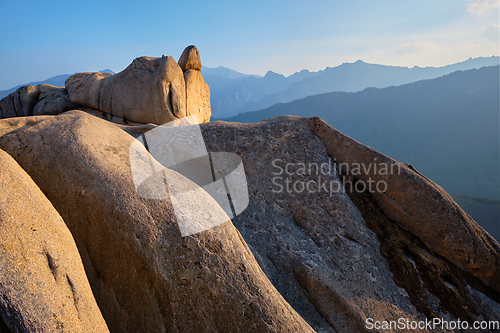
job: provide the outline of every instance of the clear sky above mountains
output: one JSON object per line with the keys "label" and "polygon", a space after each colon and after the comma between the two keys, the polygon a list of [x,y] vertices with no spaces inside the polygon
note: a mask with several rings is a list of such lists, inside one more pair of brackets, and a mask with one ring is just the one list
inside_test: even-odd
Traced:
{"label": "clear sky above mountains", "polygon": [[143,55],[155,56],[170,55],[177,59],[187,45],[195,44],[200,51],[203,65],[210,67],[225,66],[241,72],[263,75],[269,70],[288,75],[303,69],[314,71],[361,59],[366,62],[402,66],[440,66],[465,60],[470,57],[499,55],[499,0],[439,0],[400,1],[392,0],[368,1],[295,1],[262,0],[246,1],[118,1],[110,0],[88,1],[24,1],[2,0],[0,15],[0,91],[20,84],[44,79],[58,74],[100,70],[109,68],[116,72],[121,71],[136,57]]}

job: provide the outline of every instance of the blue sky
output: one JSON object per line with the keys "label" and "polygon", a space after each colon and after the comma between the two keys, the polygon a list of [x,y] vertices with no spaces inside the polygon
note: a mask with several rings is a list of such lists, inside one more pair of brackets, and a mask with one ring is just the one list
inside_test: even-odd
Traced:
{"label": "blue sky", "polygon": [[303,69],[315,71],[360,59],[366,62],[402,66],[440,66],[465,60],[470,57],[499,55],[499,15],[498,0],[439,0],[319,1],[274,0],[260,1],[125,1],[104,0],[96,1],[22,1],[2,0],[0,17],[0,91],[24,83],[41,80],[60,74],[107,69],[120,72],[136,57],[144,55],[152,56],[171,55],[177,60],[186,45],[195,44],[200,51],[203,65],[210,67],[225,66],[241,72],[263,75],[269,70],[288,75]]}

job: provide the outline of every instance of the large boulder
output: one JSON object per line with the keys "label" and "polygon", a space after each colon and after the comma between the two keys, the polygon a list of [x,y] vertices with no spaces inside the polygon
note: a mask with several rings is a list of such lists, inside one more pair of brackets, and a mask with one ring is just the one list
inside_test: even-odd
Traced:
{"label": "large boulder", "polygon": [[55,115],[75,108],[78,106],[70,101],[67,90],[62,87],[57,87],[46,84],[42,84],[35,86],[28,85],[19,88],[14,92],[0,100],[0,118],[5,118],[42,115]]}
{"label": "large boulder", "polygon": [[[43,191],[62,216],[74,236],[94,294],[111,332],[277,332],[314,332],[282,297],[263,273],[242,237],[230,221],[208,230],[182,238],[170,200],[150,200],[139,197],[135,190],[130,167],[129,147],[135,139],[113,124],[82,112],[73,111],[54,117],[17,118],[8,122],[0,120],[0,146],[12,155]],[[133,128],[138,131],[145,130],[148,126]],[[174,173],[166,168],[165,173]],[[191,204],[196,210],[196,201]]]}
{"label": "large boulder", "polygon": [[442,256],[466,270],[500,292],[500,246],[497,241],[473,220],[468,214],[464,212],[440,186],[421,174],[410,165],[398,162],[346,136],[326,123],[318,117],[309,119],[311,130],[322,139],[327,148],[329,155],[337,161],[341,161],[344,174],[364,183],[382,184],[388,188],[384,191],[374,191],[370,192],[376,203],[387,217],[419,238],[429,249]]}
{"label": "large boulder", "polygon": [[178,63],[184,74],[184,78],[186,85],[186,92],[187,114],[190,115],[196,114],[198,118],[198,122],[201,123],[209,122],[211,115],[210,90],[201,73],[201,60],[198,49],[194,45],[190,45],[184,50],[179,59]]}
{"label": "large boulder", "polygon": [[65,85],[68,90],[71,101],[77,104],[89,107],[135,122],[161,124],[186,116],[186,98],[184,77],[180,68],[172,57],[155,58],[151,57],[138,57],[126,69],[117,74],[101,73],[79,73],[67,78]]}
{"label": "large boulder", "polygon": [[200,71],[192,69],[184,71],[184,78],[186,85],[187,105],[188,115],[197,115],[199,123],[209,122],[211,115],[210,94],[210,90]]}
{"label": "large boulder", "polygon": [[184,50],[179,59],[178,63],[181,68],[184,72],[188,70],[194,70],[201,71],[201,60],[198,49],[194,45],[190,45]]}
{"label": "large boulder", "polygon": [[36,86],[39,93],[38,100],[33,109],[32,116],[45,115],[56,115],[73,109],[77,107],[77,105],[71,102],[69,98],[68,91],[63,87],[56,87],[51,85],[45,84],[40,84]]}
{"label": "large boulder", "polygon": [[197,48],[191,45],[186,48],[179,59],[180,67],[172,57],[138,57],[124,70],[116,75],[106,72],[78,73],[68,78],[65,83],[66,88],[41,84],[37,86],[23,86],[0,101],[0,118],[5,118],[44,115],[56,115],[69,110],[79,109],[113,122],[124,124],[143,124],[150,123],[159,125],[190,115],[197,115],[199,123],[208,122],[211,116],[210,95],[210,90],[201,73],[201,60]]}
{"label": "large boulder", "polygon": [[[466,320],[472,325],[473,320],[497,320],[500,315],[498,280],[493,279],[500,266],[498,243],[472,220],[435,184],[411,169],[360,144],[317,119],[281,116],[253,124],[215,122],[201,125],[208,151],[232,151],[241,156],[245,167],[250,198],[248,208],[233,220],[266,274],[292,307],[319,332],[364,332],[374,320],[398,321],[400,317],[415,322],[436,317],[444,320]],[[358,185],[359,193],[351,193],[348,181],[355,183],[354,175],[367,186],[371,179],[354,171],[358,161],[361,170],[387,163],[401,165],[401,174],[386,175],[379,169],[372,176],[374,194]],[[378,197],[391,196],[399,204],[383,205]],[[398,212],[407,211],[407,220],[398,219]],[[351,174],[341,173],[348,165]]]}
{"label": "large boulder", "polygon": [[[174,171],[190,166],[174,157],[185,153],[181,148],[161,159],[177,161],[171,169],[161,167],[150,154],[133,161],[157,170],[158,178],[147,176],[135,185],[132,170],[130,145],[138,138],[153,151],[162,144],[150,141],[155,137],[152,125],[118,126],[82,112],[73,111],[53,117],[34,117],[0,121],[0,148],[8,152],[32,178],[64,219],[75,240],[96,300],[111,332],[201,331],[242,332],[369,332],[376,321],[417,323],[435,318],[447,321],[495,321],[500,317],[500,295],[497,281],[499,245],[458,207],[443,190],[409,166],[386,157],[344,135],[317,119],[283,116],[252,124],[217,122],[200,124],[207,152],[231,152],[240,156],[245,170],[249,199],[248,208],[233,219],[201,232],[183,237],[176,214],[178,194],[196,187],[192,182]],[[183,222],[204,225],[205,219],[199,208],[210,206],[215,201],[200,190],[197,201],[186,197],[185,207],[192,207],[182,218]],[[146,188],[169,192],[167,197],[140,196]],[[428,332],[461,331],[439,327]],[[210,168],[219,170],[213,153]],[[214,205],[210,216],[218,214]]]}
{"label": "large boulder", "polygon": [[161,124],[190,115],[197,115],[200,123],[209,121],[211,116],[210,99],[210,91],[200,72],[201,64],[198,50],[193,46],[189,46],[183,53],[180,59],[182,66],[178,65],[172,57],[161,56],[161,58],[145,57],[136,58],[127,68],[118,74],[100,73],[78,73],[67,79],[66,84],[71,101],[77,104],[107,113],[131,122]]}
{"label": "large boulder", "polygon": [[6,153],[0,149],[0,332],[109,332],[93,295],[88,281],[73,237],[60,216],[49,201],[22,168]]}

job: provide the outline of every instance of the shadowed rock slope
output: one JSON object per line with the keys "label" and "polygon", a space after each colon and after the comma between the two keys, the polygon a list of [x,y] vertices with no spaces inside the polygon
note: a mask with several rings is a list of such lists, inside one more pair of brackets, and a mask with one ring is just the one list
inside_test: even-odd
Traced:
{"label": "shadowed rock slope", "polygon": [[[496,320],[500,317],[499,244],[458,207],[441,188],[409,166],[395,161],[360,144],[332,128],[318,118],[279,117],[253,124],[215,122],[200,125],[208,151],[236,152],[243,159],[250,198],[248,208],[233,220],[197,234],[182,238],[170,200],[141,199],[136,193],[130,169],[129,148],[134,138],[149,130],[151,126],[120,126],[80,111],[72,111],[56,116],[23,117],[0,120],[0,148],[12,156],[42,191],[46,199],[25,197],[20,199],[35,202],[46,200],[58,211],[74,239],[96,302],[110,332],[364,332],[369,320],[423,320],[437,317],[446,320]],[[20,315],[2,311],[3,324],[13,331],[10,321]],[[23,294],[10,302],[29,301],[35,295]],[[371,191],[361,186],[372,182],[384,191]],[[5,218],[1,228],[12,227],[14,222]],[[25,313],[23,318],[34,321],[37,313]],[[396,170],[391,174],[380,172],[384,166]],[[55,287],[48,286],[42,293],[56,292]],[[89,319],[81,317],[82,325],[89,325]],[[1,270],[2,281],[10,280]]]}

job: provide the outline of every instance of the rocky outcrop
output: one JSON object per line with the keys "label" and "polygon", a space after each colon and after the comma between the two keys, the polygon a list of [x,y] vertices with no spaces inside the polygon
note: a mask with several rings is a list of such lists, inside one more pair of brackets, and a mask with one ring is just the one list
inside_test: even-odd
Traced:
{"label": "rocky outcrop", "polygon": [[[342,162],[342,172],[358,181],[366,183],[371,180],[375,183],[383,182],[387,187],[387,191],[375,191],[371,193],[377,204],[385,215],[404,229],[410,232],[421,240],[428,248],[473,274],[492,287],[500,292],[500,247],[497,241],[492,237],[455,203],[451,197],[438,185],[422,175],[410,165],[398,162],[349,138],[317,117],[309,121],[311,130],[323,140],[331,157]],[[360,167],[360,172],[353,175],[356,165],[367,166],[372,165],[371,169]],[[388,170],[395,171],[386,173],[380,171],[384,166]]]}
{"label": "rocky outcrop", "polygon": [[201,62],[199,53],[195,46],[189,46],[183,53],[179,61],[181,66],[177,64],[173,58],[164,56],[160,58],[144,57],[137,58],[123,71],[117,74],[99,73],[81,73],[71,76],[66,82],[71,101],[77,104],[95,109],[132,122],[162,124],[183,117],[196,114],[200,123],[208,122],[211,116],[210,101],[210,91],[201,74]]}
{"label": "rocky outcrop", "polygon": [[202,75],[200,71],[192,69],[189,69],[184,72],[184,79],[186,84],[187,106],[188,113],[191,115],[197,115],[199,123],[209,122],[211,113],[210,112],[210,92],[209,88],[207,84],[204,80]]}
{"label": "rocky outcrop", "polygon": [[71,101],[77,104],[93,108],[115,116],[135,122],[161,124],[186,116],[186,97],[184,78],[180,68],[172,57],[155,58],[151,57],[138,57],[126,69],[117,74],[99,73],[78,73],[65,80]]}
{"label": "rocky outcrop", "polygon": [[210,97],[210,90],[201,73],[201,61],[199,52],[195,46],[191,45],[186,48],[179,59],[181,66],[171,57],[138,57],[122,72],[114,74],[104,72],[78,73],[68,78],[65,84],[66,88],[55,87],[44,84],[36,86],[23,86],[15,92],[0,100],[0,118],[6,118],[39,115],[54,115],[74,109],[82,110],[120,124],[149,123],[160,125],[176,119],[191,115],[197,115],[199,123],[208,122],[211,116]]}
{"label": "rocky outcrop", "polygon": [[184,72],[188,70],[194,70],[201,71],[201,61],[198,49],[194,45],[190,45],[184,50],[179,59],[178,63],[181,68]]}
{"label": "rocky outcrop", "polygon": [[44,115],[55,115],[75,108],[78,106],[71,102],[66,89],[45,84],[41,84],[36,86],[24,86],[19,88],[13,93],[0,100],[0,118],[5,118],[29,116]]}
{"label": "rocky outcrop", "polygon": [[54,117],[20,118],[8,121],[0,121],[0,147],[11,154],[30,175],[63,217],[77,243],[93,292],[111,332],[190,332],[211,331],[228,332],[313,332],[310,327],[281,296],[263,273],[242,237],[230,221],[201,233],[182,238],[169,201],[143,199],[137,195],[131,175],[128,151],[134,138],[113,124],[81,112],[72,112]]}
{"label": "rocky outcrop", "polygon": [[[498,243],[460,210],[438,186],[405,166],[399,175],[397,167],[391,175],[385,175],[383,164],[399,164],[338,132],[319,120],[294,117],[277,117],[254,124],[217,122],[201,125],[208,151],[233,151],[240,155],[244,162],[250,196],[250,206],[233,221],[252,251],[266,274],[284,297],[317,331],[336,332],[357,332],[366,330],[366,320],[396,321],[400,318],[417,321],[436,317],[446,320],[466,320],[472,325],[473,320],[494,320],[500,315],[499,290],[491,275],[500,267],[489,258],[499,258]],[[398,199],[399,206],[392,208],[379,204],[377,197],[390,194]],[[402,210],[416,213],[403,223],[390,217]],[[355,169],[357,162],[361,170],[371,168],[373,179],[358,175]],[[470,262],[462,265],[457,254],[470,248],[477,250],[467,252]],[[422,231],[433,228],[440,233],[430,240]],[[460,239],[460,243],[450,244],[448,238]],[[482,270],[470,263],[483,263]],[[364,182],[357,185],[354,175]],[[435,219],[434,214],[440,214],[441,220]],[[351,192],[349,181],[355,186]],[[423,215],[427,207],[427,221]],[[344,173],[349,165],[350,174]],[[371,181],[373,190],[368,190]]]}
{"label": "rocky outcrop", "polygon": [[[31,204],[48,199],[58,212],[73,235],[95,299],[111,332],[276,332],[368,332],[373,321],[418,322],[436,318],[447,321],[497,321],[500,316],[500,289],[497,283],[499,245],[457,206],[443,190],[408,165],[395,161],[364,146],[315,118],[279,117],[253,124],[214,122],[200,125],[207,152],[232,152],[240,156],[245,170],[249,197],[248,207],[234,219],[198,233],[182,237],[171,199],[149,199],[137,193],[132,174],[129,149],[135,138],[144,138],[153,125],[119,126],[80,111],[72,111],[53,117],[28,117],[0,121],[0,148],[9,153],[41,189],[47,199],[33,197]],[[180,187],[193,188],[193,183],[172,169],[160,168],[159,173],[175,179]],[[189,201],[194,211],[213,200],[201,192],[202,203]],[[461,331],[438,326],[428,332]],[[157,165],[151,155],[144,161]],[[19,294],[19,302],[32,297]],[[167,186],[166,191],[171,194],[178,190]],[[46,293],[59,291],[53,285]],[[15,316],[8,312],[5,323]],[[193,224],[202,223],[193,217]]]}
{"label": "rocky outcrop", "polygon": [[22,168],[5,151],[0,151],[0,248],[0,332],[109,332],[92,293],[73,237],[60,216],[49,201]]}
{"label": "rocky outcrop", "polygon": [[199,123],[209,122],[211,114],[210,95],[210,90],[207,83],[205,82],[201,73],[201,61],[198,49],[193,44],[184,50],[178,62],[184,74],[184,78],[186,85],[186,96],[188,115],[197,115]]}

